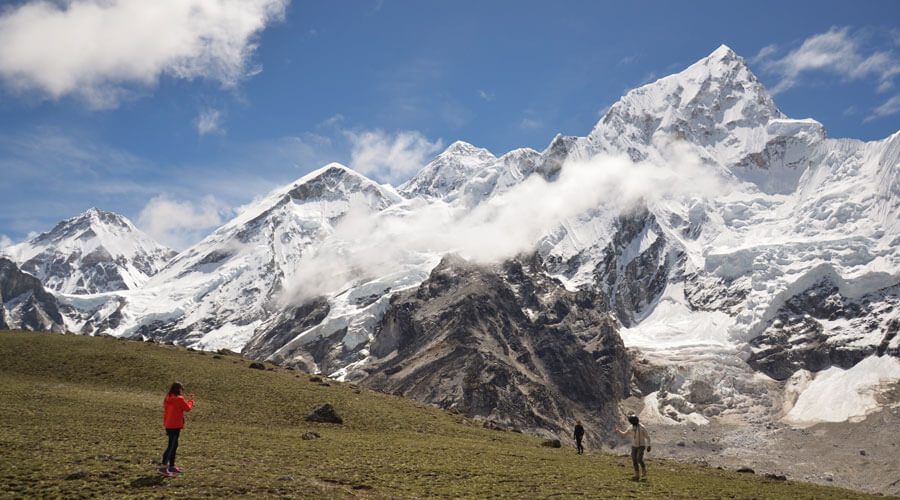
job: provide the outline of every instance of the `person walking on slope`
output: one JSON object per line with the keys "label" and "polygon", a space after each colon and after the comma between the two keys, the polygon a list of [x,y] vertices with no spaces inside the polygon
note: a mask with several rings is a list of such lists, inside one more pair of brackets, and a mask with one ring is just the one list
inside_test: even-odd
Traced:
{"label": "person walking on slope", "polygon": [[643,459],[644,451],[650,452],[651,450],[649,433],[645,427],[639,423],[639,418],[633,414],[628,416],[628,420],[632,425],[631,430],[620,430],[616,425],[615,430],[622,435],[630,435],[632,442],[631,455],[635,474],[633,479],[637,480],[647,475],[646,466]]}
{"label": "person walking on slope", "polygon": [[184,412],[191,411],[194,401],[194,394],[189,394],[189,401],[182,396],[183,385],[176,381],[172,385],[164,401],[164,425],[168,438],[168,445],[162,457],[162,463],[163,467],[159,469],[159,473],[166,476],[170,476],[184,472],[180,468],[175,466],[176,454],[180,432],[184,426]]}
{"label": "person walking on slope", "polygon": [[584,450],[582,443],[582,440],[585,432],[580,420],[576,420],[576,424],[574,428],[574,438],[576,442],[578,455],[583,454]]}

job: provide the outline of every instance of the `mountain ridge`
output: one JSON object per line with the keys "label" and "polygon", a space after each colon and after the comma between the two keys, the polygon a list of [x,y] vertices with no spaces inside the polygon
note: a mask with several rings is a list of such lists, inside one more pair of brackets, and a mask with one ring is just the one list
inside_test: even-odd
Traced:
{"label": "mountain ridge", "polygon": [[[785,117],[743,59],[724,45],[685,70],[625,94],[585,137],[557,135],[542,152],[521,148],[499,156],[458,140],[399,188],[381,185],[341,165],[329,164],[251,204],[242,213],[168,263],[140,288],[82,297],[60,296],[68,327],[81,333],[149,337],[209,350],[226,348],[352,380],[369,378],[393,389],[416,387],[416,380],[391,378],[385,318],[398,317],[397,307],[422,308],[410,295],[430,279],[446,255],[459,250],[443,241],[464,223],[484,232],[463,233],[485,246],[498,245],[518,228],[490,225],[513,211],[540,216],[538,209],[574,205],[575,199],[552,200],[542,195],[586,196],[601,189],[600,202],[584,210],[543,219],[530,253],[540,262],[533,281],[550,284],[546,294],[589,293],[595,296],[597,310],[614,317],[611,334],[648,362],[628,385],[627,394],[642,401],[641,415],[651,423],[685,425],[718,418],[779,421],[787,385],[815,388],[813,373],[833,365],[850,370],[869,355],[896,357],[900,339],[876,334],[893,328],[895,285],[900,282],[899,224],[889,216],[900,204],[900,134],[869,143],[828,137],[819,121]],[[508,273],[484,270],[508,295],[525,319],[560,315],[558,302],[531,299]],[[499,373],[509,361],[481,348],[476,365]],[[489,327],[471,338],[472,345],[497,343]],[[530,259],[527,253],[499,257],[501,266]],[[511,324],[496,307],[484,320]],[[823,298],[843,306],[823,311],[815,306]],[[418,396],[438,404],[460,403],[430,394]],[[485,264],[469,254],[460,269]],[[824,285],[826,275],[856,290]],[[524,226],[538,218],[518,216],[508,219]],[[705,177],[718,179],[716,185],[701,189]],[[556,192],[577,174],[573,189]],[[853,411],[867,413],[878,406],[874,402]],[[617,195],[632,190],[633,198],[623,203]],[[697,387],[709,387],[709,394],[696,398]],[[418,360],[427,350],[407,353]],[[573,414],[569,407],[554,418]]]}

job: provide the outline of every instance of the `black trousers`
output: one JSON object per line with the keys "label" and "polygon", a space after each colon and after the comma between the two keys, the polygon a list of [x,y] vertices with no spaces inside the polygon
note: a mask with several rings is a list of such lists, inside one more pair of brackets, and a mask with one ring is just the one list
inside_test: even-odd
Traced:
{"label": "black trousers", "polygon": [[634,447],[634,445],[631,449],[631,455],[636,476],[639,470],[639,465],[642,470],[646,471],[646,467],[644,463],[643,457],[645,449],[645,446]]}
{"label": "black trousers", "polygon": [[162,460],[163,466],[167,463],[170,468],[175,467],[176,452],[178,445],[178,441],[181,429],[180,428],[172,429],[166,428],[166,432],[168,437],[168,445],[163,455]]}
{"label": "black trousers", "polygon": [[582,437],[578,436],[580,437],[576,437],[576,440],[577,450],[579,454],[582,454],[584,450],[582,443]]}

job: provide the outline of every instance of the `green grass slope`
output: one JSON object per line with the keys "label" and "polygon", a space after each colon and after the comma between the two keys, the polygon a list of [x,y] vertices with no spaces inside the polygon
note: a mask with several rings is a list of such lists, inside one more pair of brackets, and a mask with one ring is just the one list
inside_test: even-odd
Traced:
{"label": "green grass slope", "polygon": [[[649,458],[649,479],[639,482],[631,481],[630,458],[596,452],[580,457],[570,448],[553,449],[540,446],[541,440],[520,434],[483,429],[473,421],[418,403],[344,384],[312,382],[309,374],[273,367],[266,370],[249,369],[250,360],[132,341],[26,332],[0,332],[0,498],[94,497],[135,498],[208,497],[365,498],[733,498],[849,499],[870,497],[850,491],[653,459]],[[196,393],[196,407],[187,415],[177,460],[187,473],[168,479],[155,473],[166,439],[162,424],[162,399],[173,379],[184,382],[187,393]],[[307,423],[303,417],[322,403],[331,403],[344,419],[344,425]],[[323,437],[309,442],[300,437],[311,429]]]}

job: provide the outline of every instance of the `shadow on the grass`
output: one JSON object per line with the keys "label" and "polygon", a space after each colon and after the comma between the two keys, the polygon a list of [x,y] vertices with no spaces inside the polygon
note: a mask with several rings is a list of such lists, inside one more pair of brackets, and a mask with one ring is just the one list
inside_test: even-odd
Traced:
{"label": "shadow on the grass", "polygon": [[165,479],[165,476],[159,475],[147,475],[149,476],[142,477],[135,480],[130,483],[130,488],[140,488],[156,486],[161,485]]}

